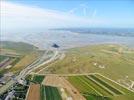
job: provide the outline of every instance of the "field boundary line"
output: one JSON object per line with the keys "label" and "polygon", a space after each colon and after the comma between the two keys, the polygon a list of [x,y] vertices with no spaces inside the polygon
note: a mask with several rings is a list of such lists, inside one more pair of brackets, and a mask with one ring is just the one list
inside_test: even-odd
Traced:
{"label": "field boundary line", "polygon": [[46,93],[46,86],[44,84],[44,88],[45,96],[45,100],[47,100]]}
{"label": "field boundary line", "polygon": [[[41,93],[41,100],[48,100],[46,99],[46,91],[45,91],[45,85],[42,84],[40,85],[41,91],[42,92],[42,89],[43,89],[43,93]],[[43,94],[43,98],[42,98],[42,94]],[[44,98],[44,99],[43,99]]]}
{"label": "field boundary line", "polygon": [[85,76],[89,75],[93,75],[97,73],[91,73],[79,74],[46,74],[36,73],[32,72],[31,74],[42,75],[56,75],[65,77],[68,76],[80,76],[87,75]]}
{"label": "field boundary line", "polygon": [[97,93],[101,96],[104,96],[94,88],[91,86],[89,84],[79,77],[78,76],[79,80],[80,80],[86,84],[87,86],[91,88]]}
{"label": "field boundary line", "polygon": [[62,77],[67,76],[77,76],[88,75],[92,75],[97,74],[113,82],[126,89],[129,91],[134,92],[134,91],[126,87],[121,84],[120,84],[117,82],[99,73],[92,73],[78,74],[44,74],[34,73],[32,74],[41,75],[53,75],[64,76]]}
{"label": "field boundary line", "polygon": [[[88,94],[81,93],[81,94],[87,96],[91,96]],[[100,96],[103,98],[107,97],[109,96]]]}
{"label": "field boundary line", "polygon": [[115,96],[116,94],[115,93],[104,86],[92,78],[90,77],[88,77],[89,79],[97,84],[103,89],[105,89],[103,90],[111,93],[109,94]]}
{"label": "field boundary line", "polygon": [[134,91],[126,87],[121,84],[120,84],[117,82],[107,77],[106,77],[103,75],[99,73],[95,73],[111,81],[115,83],[128,90],[132,92],[134,92]]}
{"label": "field boundary line", "polygon": [[27,100],[28,95],[29,93],[30,87],[30,85],[26,94],[25,100]]}
{"label": "field boundary line", "polygon": [[[110,84],[104,80],[102,78],[102,82],[103,81],[107,84],[113,88],[117,90],[123,94],[126,94],[124,92],[118,89],[114,86],[111,84]],[[95,77],[97,78],[101,80],[101,79],[96,76]],[[113,81],[113,83],[114,83],[114,82]]]}

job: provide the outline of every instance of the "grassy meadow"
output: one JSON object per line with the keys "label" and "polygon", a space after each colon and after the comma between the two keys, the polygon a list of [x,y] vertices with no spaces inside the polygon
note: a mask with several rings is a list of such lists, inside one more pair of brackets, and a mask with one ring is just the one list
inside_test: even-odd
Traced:
{"label": "grassy meadow", "polygon": [[66,74],[75,74],[92,73],[99,73],[112,79],[116,81],[120,80],[118,79],[124,79],[126,76],[128,80],[134,80],[134,76],[133,72],[134,68],[134,49],[126,47],[121,45],[113,44],[101,44],[99,45],[94,45],[83,47],[69,49],[65,51],[66,56],[65,57],[64,59],[57,61],[52,64],[46,69],[39,73],[42,73],[40,74],[47,73]]}

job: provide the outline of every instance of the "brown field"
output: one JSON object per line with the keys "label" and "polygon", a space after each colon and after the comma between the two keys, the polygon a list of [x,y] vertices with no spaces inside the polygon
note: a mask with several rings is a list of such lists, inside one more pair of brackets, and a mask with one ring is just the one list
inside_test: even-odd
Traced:
{"label": "brown field", "polygon": [[33,84],[31,85],[30,86],[30,87],[28,91],[28,94],[26,100],[40,100],[40,85],[38,84]]}
{"label": "brown field", "polygon": [[50,86],[58,87],[63,88],[65,88],[69,94],[70,94],[73,99],[74,100],[86,100],[79,92],[76,88],[75,88],[63,77],[58,76],[54,75],[50,75],[46,76],[46,77],[42,83],[42,84]]}

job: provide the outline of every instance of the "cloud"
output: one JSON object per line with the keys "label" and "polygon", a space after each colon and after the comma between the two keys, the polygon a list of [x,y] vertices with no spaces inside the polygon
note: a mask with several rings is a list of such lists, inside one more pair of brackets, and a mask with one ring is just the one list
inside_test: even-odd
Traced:
{"label": "cloud", "polygon": [[[1,21],[2,27],[1,25],[2,31],[8,30],[11,31],[21,30],[26,31],[30,29],[30,30],[43,29],[50,28],[67,27],[81,27],[90,26],[91,23],[99,24],[103,22],[99,20],[91,20],[90,18],[80,17],[73,14],[68,13],[64,12],[62,12],[54,10],[44,9],[36,7],[30,7],[25,5],[17,4],[16,4],[9,2],[2,1],[1,4],[1,11],[0,13],[1,17]],[[73,10],[72,11],[73,13]]]}
{"label": "cloud", "polygon": [[96,15],[97,13],[97,10],[94,10],[92,16],[93,19]]}
{"label": "cloud", "polygon": [[80,11],[85,17],[87,14],[87,10],[88,6],[85,4],[81,4],[77,7],[73,8],[72,9],[68,11],[68,13],[73,14],[75,14],[78,10],[80,14]]}
{"label": "cloud", "polygon": [[79,5],[82,7],[84,16],[86,16],[87,12],[86,9],[87,11],[87,6],[88,5],[84,4]]}
{"label": "cloud", "polygon": [[75,11],[79,9],[77,8],[78,7],[74,8],[68,11],[69,14],[74,14]]}

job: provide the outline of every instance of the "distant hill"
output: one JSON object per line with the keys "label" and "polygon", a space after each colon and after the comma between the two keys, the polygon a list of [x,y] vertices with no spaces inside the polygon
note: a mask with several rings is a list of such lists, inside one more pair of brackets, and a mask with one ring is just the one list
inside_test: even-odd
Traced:
{"label": "distant hill", "polygon": [[74,32],[85,34],[95,34],[106,35],[123,36],[134,37],[134,28],[60,28],[58,29],[53,29],[56,30],[62,30]]}
{"label": "distant hill", "polygon": [[38,49],[38,48],[33,45],[27,43],[21,42],[5,41],[0,41],[0,48],[7,49],[15,50],[17,52],[25,53]]}

